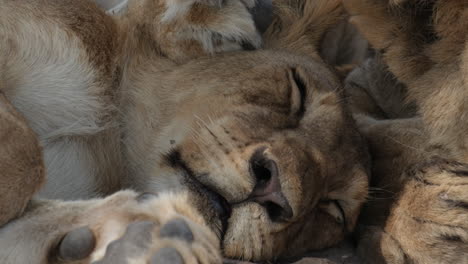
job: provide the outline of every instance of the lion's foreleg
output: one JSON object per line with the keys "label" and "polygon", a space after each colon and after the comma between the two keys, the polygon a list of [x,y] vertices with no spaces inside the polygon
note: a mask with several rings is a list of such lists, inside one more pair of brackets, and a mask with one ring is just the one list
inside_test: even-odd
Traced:
{"label": "lion's foreleg", "polygon": [[21,214],[29,201],[45,180],[45,173],[41,149],[39,145],[37,137],[27,124],[24,118],[16,110],[4,95],[0,91],[0,226]]}

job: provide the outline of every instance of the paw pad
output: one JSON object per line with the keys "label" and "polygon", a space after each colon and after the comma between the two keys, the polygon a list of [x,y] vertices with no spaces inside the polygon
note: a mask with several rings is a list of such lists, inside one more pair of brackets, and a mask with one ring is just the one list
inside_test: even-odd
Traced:
{"label": "paw pad", "polygon": [[85,258],[89,256],[92,252],[96,244],[96,240],[94,235],[92,231],[87,227],[82,227],[72,231],[65,235],[65,236],[60,243],[59,248],[59,258],[68,261],[80,260]]}
{"label": "paw pad", "polygon": [[154,228],[156,224],[154,222],[148,221],[137,221],[139,222],[134,222],[129,224],[123,237],[122,236],[123,241],[128,241],[128,243],[131,243],[140,248],[146,248],[147,246],[151,241],[152,240],[151,233]]}
{"label": "paw pad", "polygon": [[178,238],[190,243],[194,240],[193,234],[191,230],[186,221],[180,218],[177,218],[172,220],[168,222],[161,228],[160,232],[160,236],[164,238],[164,237],[171,238]]}
{"label": "paw pad", "polygon": [[184,264],[184,260],[180,254],[176,249],[172,248],[162,248],[152,257],[150,263],[153,264]]}

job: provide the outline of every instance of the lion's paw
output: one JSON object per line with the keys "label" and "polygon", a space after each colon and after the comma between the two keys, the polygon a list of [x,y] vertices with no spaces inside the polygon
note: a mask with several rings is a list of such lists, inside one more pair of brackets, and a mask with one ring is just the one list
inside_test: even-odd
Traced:
{"label": "lion's paw", "polygon": [[[271,0],[207,0],[175,1],[163,0],[166,9],[156,17],[157,24],[154,37],[158,41],[160,51],[168,58],[178,63],[183,63],[203,56],[239,50],[252,50],[262,48],[262,34],[272,22],[272,5]],[[149,6],[147,10],[153,10]]]}
{"label": "lion's paw", "polygon": [[149,194],[140,195],[127,191],[118,193],[99,202],[79,217],[83,218],[81,227],[73,230],[64,236],[57,248],[58,259],[68,261],[82,260],[82,263],[103,264],[141,264],[172,263],[176,264],[207,263],[222,263],[218,239],[203,223],[203,221],[196,211],[190,207],[185,195],[163,194],[157,196]]}
{"label": "lion's paw", "polygon": [[369,241],[373,239],[380,244],[380,256],[373,256],[386,261],[377,261],[372,258],[373,263],[468,263],[468,165],[439,159],[433,159],[426,163],[421,164],[407,172],[408,180],[394,206],[383,230],[375,232],[367,236]]}
{"label": "lion's paw", "polygon": [[435,67],[437,72],[442,71],[437,67],[444,67],[449,61],[456,61],[465,48],[465,39],[468,23],[466,17],[468,2],[456,0],[423,0],[419,1],[403,0],[381,0],[377,1],[361,0],[348,0],[343,2],[351,18],[351,22],[357,26],[361,32],[371,44],[373,48],[379,51],[382,55],[391,72],[401,81],[407,84],[415,81]]}

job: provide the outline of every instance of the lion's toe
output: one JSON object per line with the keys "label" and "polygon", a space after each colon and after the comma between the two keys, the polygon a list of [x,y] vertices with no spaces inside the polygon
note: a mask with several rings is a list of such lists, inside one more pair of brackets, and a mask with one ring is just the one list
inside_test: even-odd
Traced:
{"label": "lion's toe", "polygon": [[182,256],[180,254],[175,248],[162,248],[153,255],[151,259],[150,264],[163,264],[168,263],[179,264],[183,264],[185,263]]}
{"label": "lion's toe", "polygon": [[92,231],[89,227],[80,227],[66,234],[62,240],[59,245],[59,258],[68,261],[74,261],[84,259],[90,255],[94,249],[96,244],[96,239]]}

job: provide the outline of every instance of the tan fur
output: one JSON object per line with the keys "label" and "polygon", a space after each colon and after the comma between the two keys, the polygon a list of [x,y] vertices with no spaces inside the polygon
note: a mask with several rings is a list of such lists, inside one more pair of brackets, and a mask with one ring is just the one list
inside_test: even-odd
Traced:
{"label": "tan fur", "polygon": [[[219,242],[222,247],[224,256],[249,260],[270,260],[336,245],[354,229],[360,209],[367,196],[369,157],[363,141],[343,101],[340,80],[321,59],[319,49],[326,30],[343,19],[340,1],[275,1],[273,23],[263,36],[263,42],[250,13],[254,1],[160,0],[130,1],[128,12],[116,17],[105,16],[96,6],[83,0],[62,2],[57,0],[18,1],[0,0],[0,61],[1,91],[25,118],[42,144],[48,180],[39,194],[42,198],[74,200],[98,197],[128,188],[142,192],[165,193],[149,201],[167,209],[150,208],[144,203],[136,206],[134,193],[121,192],[104,199],[70,202],[34,200],[21,218],[2,228],[0,239],[0,263],[61,263],[57,249],[63,236],[75,228],[88,225],[96,237],[96,247],[90,257],[78,263],[85,263],[108,256],[104,249],[120,236],[127,225],[138,219],[145,219],[161,225],[177,217],[187,218],[196,240],[190,245],[155,236],[150,248],[129,263],[143,263],[164,245],[176,248],[187,263],[209,263],[220,263]],[[281,191],[292,210],[292,216],[284,221],[275,220],[267,207],[250,200],[257,181],[250,171],[250,158],[261,148],[263,155],[277,164]],[[208,195],[209,189],[222,196],[233,208],[224,231],[221,219]],[[256,49],[263,46],[266,50],[240,51],[245,44]],[[178,214],[162,213],[178,209]],[[8,162],[8,155],[1,160]]]}
{"label": "tan fur", "polygon": [[353,112],[361,130],[368,140],[373,162],[370,198],[360,217],[359,252],[368,263],[464,263],[468,262],[467,203],[466,125],[466,69],[468,5],[468,1],[377,1],[355,0],[344,2],[353,21],[377,51],[377,56],[348,76],[346,89],[351,98]]}
{"label": "tan fur", "polygon": [[2,93],[0,93],[0,123],[2,124],[0,128],[0,137],[2,144],[0,151],[0,176],[0,225],[4,224],[8,221],[22,214],[24,209],[34,193],[40,188],[45,179],[45,174],[42,157],[41,149],[34,134],[27,125],[24,119],[8,101]]}

